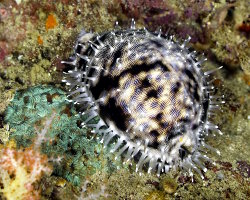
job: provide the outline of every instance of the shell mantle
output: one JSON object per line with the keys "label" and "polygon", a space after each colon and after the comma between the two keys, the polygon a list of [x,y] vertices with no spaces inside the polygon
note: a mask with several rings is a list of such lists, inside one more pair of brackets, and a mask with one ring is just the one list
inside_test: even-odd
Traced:
{"label": "shell mantle", "polygon": [[[102,141],[106,147],[112,140],[116,143],[112,152],[118,151],[117,156],[124,155],[125,162],[135,158],[136,162],[136,170],[141,172],[143,167],[147,167],[148,172],[155,171],[158,175],[178,166],[191,174],[190,169],[194,170],[203,177],[202,171],[206,171],[203,161],[210,160],[204,153],[206,148],[214,149],[204,142],[204,138],[211,129],[221,133],[217,126],[208,121],[209,114],[214,107],[212,102],[213,96],[213,87],[208,79],[213,70],[205,72],[202,69],[202,60],[197,59],[194,54],[188,47],[189,38],[181,44],[171,36],[163,35],[160,31],[156,33],[143,29],[136,29],[133,19],[129,29],[117,29],[99,34],[89,33],[81,33],[76,43],[74,56],[70,60],[64,62],[69,69],[64,80],[70,88],[69,96],[71,101],[80,105],[82,113],[89,117],[82,124],[92,128],[95,133],[102,136]],[[95,124],[92,120],[99,116],[99,121]]]}

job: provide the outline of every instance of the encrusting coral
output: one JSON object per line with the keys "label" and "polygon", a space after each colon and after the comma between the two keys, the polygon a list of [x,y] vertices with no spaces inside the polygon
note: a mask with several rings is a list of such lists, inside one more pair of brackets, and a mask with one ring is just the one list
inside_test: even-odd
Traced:
{"label": "encrusting coral", "polygon": [[0,149],[0,182],[2,186],[0,189],[0,193],[8,200],[39,199],[40,191],[33,185],[38,182],[39,182],[44,174],[51,175],[52,169],[48,162],[48,157],[40,152],[39,149],[33,148],[32,147],[28,148],[22,148],[17,150],[16,148],[10,145],[13,141],[8,144]]}

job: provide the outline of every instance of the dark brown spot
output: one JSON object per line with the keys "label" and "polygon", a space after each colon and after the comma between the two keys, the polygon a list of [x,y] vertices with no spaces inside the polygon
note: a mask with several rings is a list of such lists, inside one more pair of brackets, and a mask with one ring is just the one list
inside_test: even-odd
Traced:
{"label": "dark brown spot", "polygon": [[148,133],[153,137],[156,138],[159,136],[159,132],[157,130],[153,130]]}
{"label": "dark brown spot", "polygon": [[4,127],[4,123],[3,122],[4,118],[3,115],[0,115],[0,128],[3,128]]}
{"label": "dark brown spot", "polygon": [[122,107],[119,104],[118,106],[115,98],[110,98],[107,105],[100,105],[100,114],[103,119],[108,119],[114,122],[115,124],[120,130],[125,131],[127,128],[126,122],[128,121],[128,117],[127,116],[124,112]]}
{"label": "dark brown spot", "polygon": [[156,90],[152,89],[147,93],[147,97],[150,98],[157,98],[158,97],[157,92]]}
{"label": "dark brown spot", "polygon": [[52,103],[53,103],[53,98],[54,98],[59,95],[55,93],[56,94],[47,94],[46,99],[47,97],[47,102]]}
{"label": "dark brown spot", "polygon": [[196,130],[199,126],[198,124],[195,124],[192,126],[192,130]]}
{"label": "dark brown spot", "polygon": [[188,69],[185,68],[183,72],[190,78],[188,79],[190,79],[194,81],[196,84],[196,80],[195,77],[194,77],[192,72]]}
{"label": "dark brown spot", "polygon": [[166,122],[161,122],[160,124],[161,128],[163,128],[164,129],[168,127],[168,123]]}
{"label": "dark brown spot", "polygon": [[141,88],[146,88],[151,86],[151,84],[147,78],[143,79],[145,80],[142,80],[141,84]]}
{"label": "dark brown spot", "polygon": [[172,93],[176,94],[179,90],[181,85],[180,82],[176,82],[172,89],[171,88],[172,92]]}
{"label": "dark brown spot", "polygon": [[25,96],[24,99],[24,104],[28,104],[29,102],[29,96]]}
{"label": "dark brown spot", "polygon": [[163,113],[158,113],[156,116],[156,120],[159,121],[163,118]]}
{"label": "dark brown spot", "polygon": [[65,114],[69,117],[71,117],[71,112],[69,107],[67,105],[64,110],[61,111],[61,114]]}
{"label": "dark brown spot", "polygon": [[153,130],[149,132],[149,136],[150,134],[151,138],[154,138],[151,140],[151,144],[150,142],[149,146],[154,148],[158,148],[159,144],[159,141],[158,143],[157,139],[159,136],[160,135],[158,131],[157,130]]}

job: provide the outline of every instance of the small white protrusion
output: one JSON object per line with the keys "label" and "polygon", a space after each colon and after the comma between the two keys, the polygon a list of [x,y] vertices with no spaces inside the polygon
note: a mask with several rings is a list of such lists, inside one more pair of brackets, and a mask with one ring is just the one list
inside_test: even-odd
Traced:
{"label": "small white protrusion", "polygon": [[113,46],[109,45],[107,46],[109,47],[111,52],[113,52],[115,48]]}
{"label": "small white protrusion", "polygon": [[92,44],[90,45],[93,50],[95,53],[96,54],[100,51]]}
{"label": "small white protrusion", "polygon": [[180,46],[183,50],[186,46],[188,42],[189,44],[189,42],[191,39],[191,38],[189,35],[188,38],[184,40],[183,44]]}
{"label": "small white protrusion", "polygon": [[77,62],[76,58],[75,60],[71,61],[61,61],[61,64],[66,64],[75,66]]}
{"label": "small white protrusion", "polygon": [[160,39],[162,32],[161,28],[160,27],[158,34],[157,38],[158,36]]}
{"label": "small white protrusion", "polygon": [[152,169],[150,166],[148,169],[148,172],[146,173],[150,174]]}
{"label": "small white protrusion", "polygon": [[132,18],[131,23],[130,29],[131,28],[132,29],[136,29],[136,25],[134,24],[136,24],[134,18]]}
{"label": "small white protrusion", "polygon": [[82,55],[78,53],[76,53],[77,56],[85,60],[85,61],[89,62],[89,60],[90,60],[88,56]]}
{"label": "small white protrusion", "polygon": [[215,69],[204,72],[204,75],[207,76],[221,69],[222,68],[224,67],[222,66],[219,67]]}
{"label": "small white protrusion", "polygon": [[124,40],[122,32],[120,35],[120,42],[121,44]]}
{"label": "small white protrusion", "polygon": [[101,47],[105,46],[104,45],[104,43],[100,40],[100,36],[98,34],[97,39],[97,40]]}
{"label": "small white protrusion", "polygon": [[170,27],[169,27],[166,32],[165,35],[167,37],[169,33],[170,29]]}
{"label": "small white protrusion", "polygon": [[[197,67],[201,67],[199,68],[203,67],[201,66],[206,60],[207,62],[207,58],[203,58],[199,60],[195,63],[196,68]],[[205,73],[204,74],[206,77]]]}
{"label": "small white protrusion", "polygon": [[203,90],[212,90],[216,87],[212,86],[204,86],[200,88]]}
{"label": "small white protrusion", "polygon": [[145,31],[145,35],[148,36],[151,34],[149,32],[146,28],[145,26],[143,29]]}
{"label": "small white protrusion", "polygon": [[192,57],[190,58],[195,58],[196,56],[197,51],[193,51],[189,53],[188,56]]}
{"label": "small white protrusion", "polygon": [[115,27],[116,30],[119,29],[119,24],[117,20],[115,23],[114,29]]}

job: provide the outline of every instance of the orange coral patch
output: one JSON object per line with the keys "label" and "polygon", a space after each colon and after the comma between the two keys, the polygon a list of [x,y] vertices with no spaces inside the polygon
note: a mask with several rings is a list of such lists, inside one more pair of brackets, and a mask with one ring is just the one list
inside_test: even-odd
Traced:
{"label": "orange coral patch", "polygon": [[42,45],[43,43],[43,38],[42,40],[41,36],[38,36],[37,41],[39,45]]}
{"label": "orange coral patch", "polygon": [[47,19],[46,22],[46,30],[51,29],[53,29],[56,25],[57,27],[57,21],[54,15],[53,14],[49,14]]}

